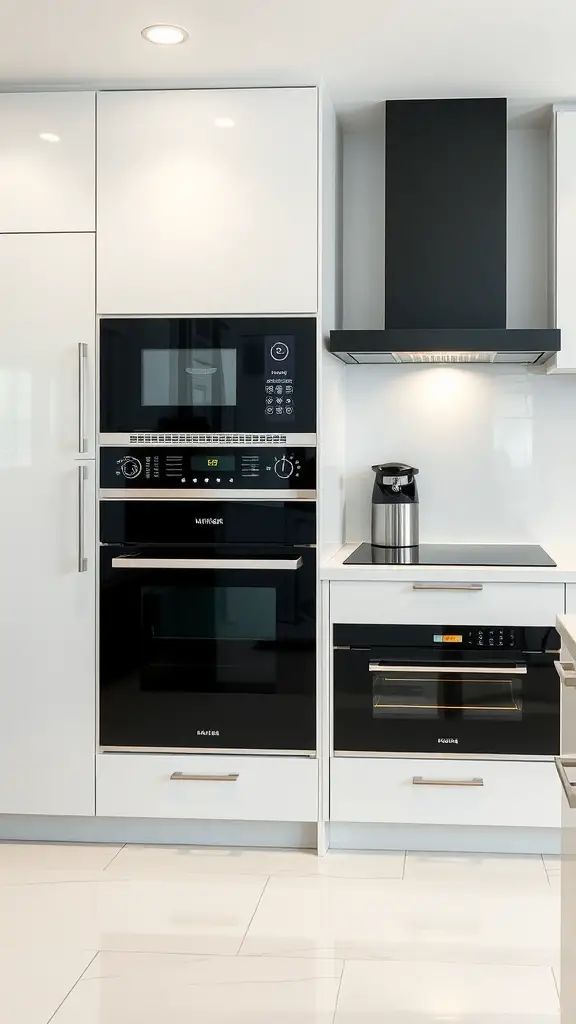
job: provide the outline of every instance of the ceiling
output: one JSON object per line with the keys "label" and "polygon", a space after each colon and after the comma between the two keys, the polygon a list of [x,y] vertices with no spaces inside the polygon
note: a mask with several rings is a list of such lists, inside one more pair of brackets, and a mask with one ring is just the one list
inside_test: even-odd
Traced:
{"label": "ceiling", "polygon": [[[121,87],[312,84],[324,79],[340,113],[347,117],[387,98],[502,95],[511,99],[515,110],[532,112],[546,102],[576,99],[576,0],[0,0],[0,89],[70,86]],[[188,29],[191,38],[185,45],[163,48],[146,43],[139,34],[144,25],[161,21],[179,24]]]}

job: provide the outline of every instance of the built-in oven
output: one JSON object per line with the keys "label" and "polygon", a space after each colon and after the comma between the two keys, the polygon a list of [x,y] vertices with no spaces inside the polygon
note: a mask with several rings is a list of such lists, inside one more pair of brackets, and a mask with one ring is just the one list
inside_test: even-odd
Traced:
{"label": "built-in oven", "polygon": [[361,625],[334,625],[334,752],[338,755],[363,753],[378,754],[406,753],[455,755],[550,756],[558,754],[560,739],[560,692],[555,663],[559,656],[560,641],[555,629],[549,626]]}
{"label": "built-in oven", "polygon": [[[268,469],[275,497],[262,499],[263,491],[246,485],[258,483],[257,473],[248,479],[228,462],[249,450],[195,448],[154,450],[105,448],[101,450],[99,664],[100,684],[99,744],[103,750],[214,750],[314,754],[316,745],[316,509],[313,489],[302,499],[290,485],[298,465],[310,485],[315,483],[315,453],[301,449],[271,450],[263,458],[265,465],[291,461],[292,473],[287,477]],[[211,497],[199,498],[192,481],[201,478],[203,492],[213,479]],[[175,471],[173,457],[183,460]],[[237,497],[220,498],[222,491]]]}
{"label": "built-in oven", "polygon": [[[197,435],[264,434],[277,433],[288,434],[287,443],[314,444],[316,428],[316,319],[309,318],[101,318],[100,323],[100,432],[102,444],[162,443],[166,435]],[[251,443],[259,443],[255,435]]]}

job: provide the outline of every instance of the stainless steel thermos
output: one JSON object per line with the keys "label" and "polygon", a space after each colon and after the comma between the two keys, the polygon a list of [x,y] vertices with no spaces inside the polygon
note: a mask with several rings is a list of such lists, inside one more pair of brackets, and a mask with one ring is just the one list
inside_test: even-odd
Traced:
{"label": "stainless steel thermos", "polygon": [[372,501],[372,544],[376,546],[402,548],[418,546],[419,540],[419,500],[415,476],[420,472],[417,468],[398,463],[390,463],[371,466],[376,475],[373,488]]}

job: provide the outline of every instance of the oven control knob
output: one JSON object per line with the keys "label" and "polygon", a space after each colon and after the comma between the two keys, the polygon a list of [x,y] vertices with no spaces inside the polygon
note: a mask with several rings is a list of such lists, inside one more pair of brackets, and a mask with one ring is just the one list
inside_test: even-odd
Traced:
{"label": "oven control knob", "polygon": [[124,477],[128,479],[134,479],[138,477],[142,471],[142,465],[140,461],[133,457],[126,457],[121,464],[121,471]]}
{"label": "oven control knob", "polygon": [[274,466],[274,471],[277,476],[282,479],[288,479],[294,473],[294,465],[292,461],[283,455],[282,457],[276,460]]}

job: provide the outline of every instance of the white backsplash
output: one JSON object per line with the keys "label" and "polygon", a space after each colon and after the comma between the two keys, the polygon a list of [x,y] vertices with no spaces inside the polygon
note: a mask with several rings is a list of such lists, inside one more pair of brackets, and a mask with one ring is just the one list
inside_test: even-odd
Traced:
{"label": "white backsplash", "polygon": [[538,542],[556,552],[576,549],[576,376],[545,375],[514,367],[382,367],[366,365],[346,368],[346,540],[369,540],[372,479],[371,464],[398,460],[419,467],[420,533],[422,542]]}

